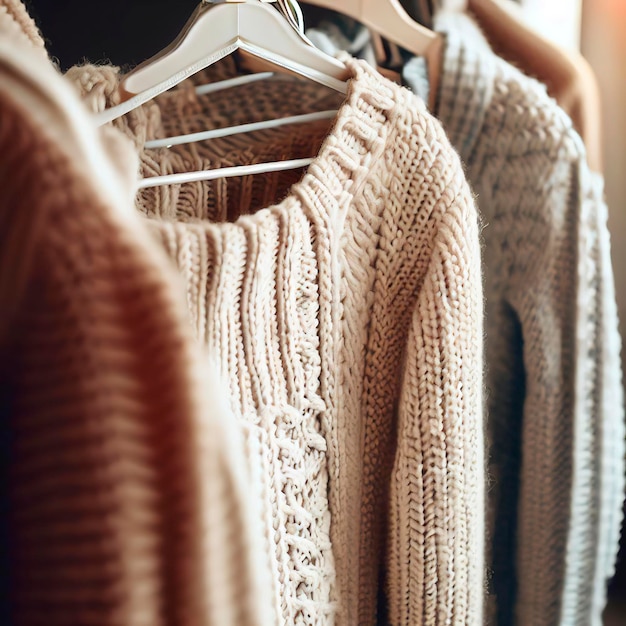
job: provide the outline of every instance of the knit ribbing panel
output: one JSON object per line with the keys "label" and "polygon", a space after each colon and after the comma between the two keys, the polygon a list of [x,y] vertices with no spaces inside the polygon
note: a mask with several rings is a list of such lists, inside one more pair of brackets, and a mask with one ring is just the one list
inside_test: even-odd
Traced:
{"label": "knit ribbing panel", "polygon": [[593,619],[603,611],[606,604],[607,592],[606,582],[615,574],[617,553],[623,521],[623,507],[626,475],[623,470],[626,454],[626,424],[624,416],[624,396],[622,363],[621,359],[622,341],[616,321],[618,317],[615,293],[615,280],[612,269],[610,234],[608,228],[608,208],[604,199],[604,180],[600,175],[592,174],[587,199],[597,206],[597,214],[599,241],[599,264],[601,268],[601,301],[602,321],[600,325],[602,351],[600,357],[603,366],[601,372],[601,415],[605,416],[600,425],[602,441],[601,509],[599,515],[601,526],[597,535],[599,556],[595,577],[595,588],[592,611]]}
{"label": "knit ribbing panel", "polygon": [[[600,247],[600,234],[595,193],[581,198],[579,213],[578,248],[577,307],[576,350],[580,358],[576,360],[576,393],[573,432],[574,445],[572,466],[571,521],[569,531],[560,623],[601,626],[601,610],[594,609],[598,584],[606,586],[606,573],[599,574],[605,564],[602,545],[613,539],[611,531],[600,535],[606,523],[610,523],[612,515],[606,507],[604,499],[612,490],[603,491],[602,465],[612,455],[603,456],[603,426],[599,420],[589,421],[589,415],[602,415],[607,409],[603,407],[602,388],[604,363],[598,368],[595,351],[601,351],[604,339],[603,298],[604,291]],[[580,178],[590,174],[585,167],[572,172],[574,181],[587,186]],[[595,573],[591,578],[588,567]],[[601,516],[609,517],[605,522]]]}
{"label": "knit ribbing panel", "polygon": [[[607,582],[614,573],[617,547],[623,514],[625,435],[624,406],[620,352],[622,344],[618,331],[614,281],[611,265],[607,207],[604,198],[604,184],[601,175],[590,172],[585,162],[581,160],[577,173],[583,193],[580,199],[581,225],[579,233],[579,311],[587,314],[580,316],[577,331],[578,369],[577,373],[579,397],[574,480],[571,505],[575,523],[571,523],[567,554],[567,564],[561,624],[600,625],[607,596]],[[589,429],[588,415],[595,415],[603,417],[593,421]],[[588,576],[590,564],[593,568],[593,577]],[[581,155],[585,152],[580,144],[578,148]]]}
{"label": "knit ribbing panel", "polygon": [[282,623],[332,624],[334,611],[329,592],[334,580],[327,495],[326,442],[320,431],[325,405],[319,394],[320,363],[317,315],[318,309],[317,266],[310,239],[310,225],[301,213],[287,213],[279,219],[267,210],[242,219],[235,225],[210,226],[197,223],[152,225],[177,264],[187,288],[188,302],[200,338],[219,356],[221,370],[229,384],[234,413],[246,424],[250,445],[262,450],[260,484],[254,486],[265,518],[277,586],[273,592]]}
{"label": "knit ribbing panel", "polygon": [[[484,465],[482,408],[482,387],[479,383],[482,358],[482,294],[477,222],[470,196],[459,180],[443,180],[435,181],[442,193],[441,201],[430,207],[422,206],[422,214],[441,211],[429,258],[415,304],[408,309],[411,319],[408,343],[405,350],[398,428],[398,446],[391,479],[388,577],[390,622],[394,624],[482,624],[483,587],[474,584],[484,576]],[[391,284],[393,297],[387,298],[395,307],[402,298],[408,276],[401,275]],[[394,263],[393,244],[402,228],[415,228],[422,225],[396,225],[389,223],[389,263]],[[446,158],[434,153],[433,158]],[[431,171],[447,171],[436,167]]]}

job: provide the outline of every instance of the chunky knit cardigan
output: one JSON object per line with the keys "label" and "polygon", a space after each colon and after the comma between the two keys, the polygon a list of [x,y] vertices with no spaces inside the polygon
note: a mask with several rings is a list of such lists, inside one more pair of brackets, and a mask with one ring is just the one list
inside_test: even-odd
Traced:
{"label": "chunky knit cardigan", "polygon": [[[263,496],[275,584],[270,590],[281,624],[376,624],[377,598],[384,583],[391,624],[482,624],[484,528],[484,483],[482,413],[482,294],[476,212],[458,160],[440,126],[410,92],[382,78],[367,65],[346,58],[352,77],[345,103],[311,83],[287,79],[241,87],[238,91],[199,97],[188,83],[120,120],[118,127],[136,142],[144,176],[318,154],[305,175],[295,172],[150,189],[138,195],[137,206],[179,269],[187,288],[187,300],[198,337],[219,357],[235,414],[247,425],[250,445],[258,449],[266,470],[255,489]],[[146,139],[340,105],[329,135],[327,125],[277,130],[160,150],[143,149]],[[118,99],[115,71],[104,67],[81,67],[67,73],[94,111]],[[215,80],[217,67],[195,80]]]}
{"label": "chunky knit cardigan", "polygon": [[267,625],[275,623],[265,589],[269,583],[264,533],[251,508],[248,465],[251,454],[228,407],[218,375],[193,339],[178,275],[133,208],[137,163],[131,144],[109,129],[98,132],[84,106],[43,54],[40,37],[22,7],[13,2],[0,6],[0,338],[2,439],[8,453],[2,461],[9,474],[9,517],[2,554],[9,555],[11,608],[2,607],[2,624],[157,626],[162,625]]}
{"label": "chunky knit cardigan", "polygon": [[[599,625],[618,546],[624,486],[624,420],[618,327],[602,176],[588,171],[584,148],[571,123],[541,85],[496,57],[471,19],[461,13],[463,1],[445,0],[446,11],[437,14],[436,27],[447,36],[436,113],[463,158],[484,220],[485,295],[487,304],[486,349],[491,481],[491,621],[506,626],[517,622],[525,626],[568,624]],[[343,24],[321,24],[312,35],[332,53],[333,47],[351,45],[359,55],[368,55],[371,42]],[[404,80],[417,93],[425,94],[422,59],[410,58],[402,69]]]}

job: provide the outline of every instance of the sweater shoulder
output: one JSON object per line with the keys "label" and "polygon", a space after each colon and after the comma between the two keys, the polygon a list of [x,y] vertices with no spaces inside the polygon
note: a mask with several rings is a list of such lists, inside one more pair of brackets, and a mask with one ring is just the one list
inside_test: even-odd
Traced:
{"label": "sweater shoulder", "polygon": [[495,156],[501,157],[503,161],[521,159],[526,159],[530,165],[533,160],[549,159],[555,166],[565,163],[573,164],[585,159],[585,150],[583,142],[574,127],[571,119],[552,97],[548,93],[545,86],[537,80],[524,74],[516,68],[501,59],[496,59],[492,99],[485,113],[483,132],[483,142],[488,142]]}
{"label": "sweater shoulder", "polygon": [[[429,112],[421,98],[409,91],[407,95],[406,111],[391,140],[388,148],[405,170],[407,175],[406,192],[404,199],[405,211],[414,213],[416,226],[421,229],[426,222],[432,223],[432,239],[435,239],[443,225],[478,223],[478,216],[471,186],[467,179],[460,155],[449,139],[441,122]],[[462,230],[456,232],[462,236],[471,236]]]}
{"label": "sweater shoulder", "polygon": [[408,211],[418,214],[420,219],[426,218],[438,221],[462,199],[462,205],[471,210],[473,206],[472,194],[459,153],[450,141],[442,124],[428,109],[423,99],[411,91],[383,78],[391,91],[394,104],[388,113],[388,132],[386,140],[384,165],[391,173],[396,183],[400,183],[408,193],[404,200]]}
{"label": "sweater shoulder", "polygon": [[472,191],[466,178],[460,156],[450,142],[440,121],[429,112],[423,100],[408,89],[376,76],[371,79],[379,83],[384,81],[392,104],[384,113],[385,118],[380,128],[386,135],[381,153],[366,180],[359,211],[375,212],[366,221],[379,224],[377,245],[378,267],[403,277],[417,288],[423,281],[431,260],[438,246],[453,246],[460,250],[478,250],[478,216]]}
{"label": "sweater shoulder", "polygon": [[481,199],[480,207],[484,220],[490,224],[490,234],[486,236],[486,258],[496,255],[500,269],[496,272],[505,283],[510,283],[513,276],[522,276],[524,284],[533,285],[543,277],[546,267],[557,263],[565,248],[564,240],[575,249],[578,244],[579,226],[590,226],[597,207],[591,199],[597,186],[587,163],[584,145],[569,117],[547,93],[545,86],[503,61],[497,61],[493,96],[484,118],[483,131],[477,143],[470,167]]}

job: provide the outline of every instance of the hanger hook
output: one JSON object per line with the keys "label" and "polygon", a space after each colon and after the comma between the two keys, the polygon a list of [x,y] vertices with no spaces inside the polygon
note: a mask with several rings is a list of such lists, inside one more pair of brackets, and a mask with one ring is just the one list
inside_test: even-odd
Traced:
{"label": "hanger hook", "polygon": [[303,34],[304,32],[304,20],[301,8],[296,0],[277,0],[277,2],[280,12],[285,16],[292,26],[298,33]]}
{"label": "hanger hook", "polygon": [[[264,3],[273,3],[277,4],[279,12],[287,19],[290,24],[300,35],[304,35],[304,19],[301,7],[296,0],[255,0]],[[201,5],[219,4],[226,3],[244,3],[251,0],[201,0]]]}

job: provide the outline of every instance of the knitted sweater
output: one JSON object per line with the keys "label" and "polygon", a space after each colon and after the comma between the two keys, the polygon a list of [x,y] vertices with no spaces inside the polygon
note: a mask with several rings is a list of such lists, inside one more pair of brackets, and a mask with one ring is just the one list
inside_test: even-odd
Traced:
{"label": "knitted sweater", "polygon": [[[234,409],[263,455],[266,471],[257,489],[264,494],[275,584],[271,591],[282,624],[376,624],[379,569],[383,568],[391,624],[482,624],[484,510],[481,352],[481,282],[476,212],[458,160],[441,129],[415,95],[385,80],[365,64],[346,59],[353,78],[328,136],[327,124],[282,129],[162,150],[143,150],[145,139],[337,106],[337,98],[312,83],[286,79],[199,97],[189,83],[158,98],[156,103],[130,113],[117,125],[137,143],[144,176],[318,154],[306,173],[292,172],[144,190],[136,202],[185,279],[188,303],[199,339],[219,355]],[[94,111],[117,101],[116,78],[112,68],[83,67],[69,73]],[[221,69],[217,66],[195,80],[214,80]]]}
{"label": "knitted sweater", "polygon": [[128,141],[110,129],[97,131],[87,110],[41,52],[40,40],[29,18],[0,5],[0,300],[0,339],[2,436],[10,480],[8,537],[2,537],[10,548],[11,611],[3,609],[2,624],[59,626],[260,625],[275,623],[264,591],[267,581],[263,528],[254,522],[247,466],[251,455],[227,404],[218,375],[192,337],[179,277],[134,210],[137,159]]}
{"label": "knitted sweater", "polygon": [[495,519],[491,550],[493,557],[492,587],[497,597],[498,624],[518,623],[523,626],[600,625],[608,578],[612,574],[618,546],[624,488],[624,418],[618,326],[602,178],[588,171],[584,146],[567,116],[546,93],[545,87],[496,57],[471,19],[464,14],[440,13],[436,25],[448,37],[437,114],[464,161],[485,222],[486,362]]}
{"label": "knitted sweater", "polygon": [[[514,623],[514,611],[522,625],[600,624],[608,578],[612,573],[618,546],[624,483],[624,421],[618,327],[602,176],[589,172],[582,143],[568,119],[540,85],[495,56],[470,18],[452,9],[462,9],[463,1],[445,0],[447,11],[438,13],[435,27],[447,35],[436,114],[463,158],[485,222],[485,293],[487,304],[486,352],[491,472],[491,561],[492,619],[503,626]],[[366,56],[372,44],[361,33],[342,24],[323,24],[311,35],[332,53],[333,47],[350,45]],[[425,94],[422,59],[409,57],[401,73],[415,93]]]}

